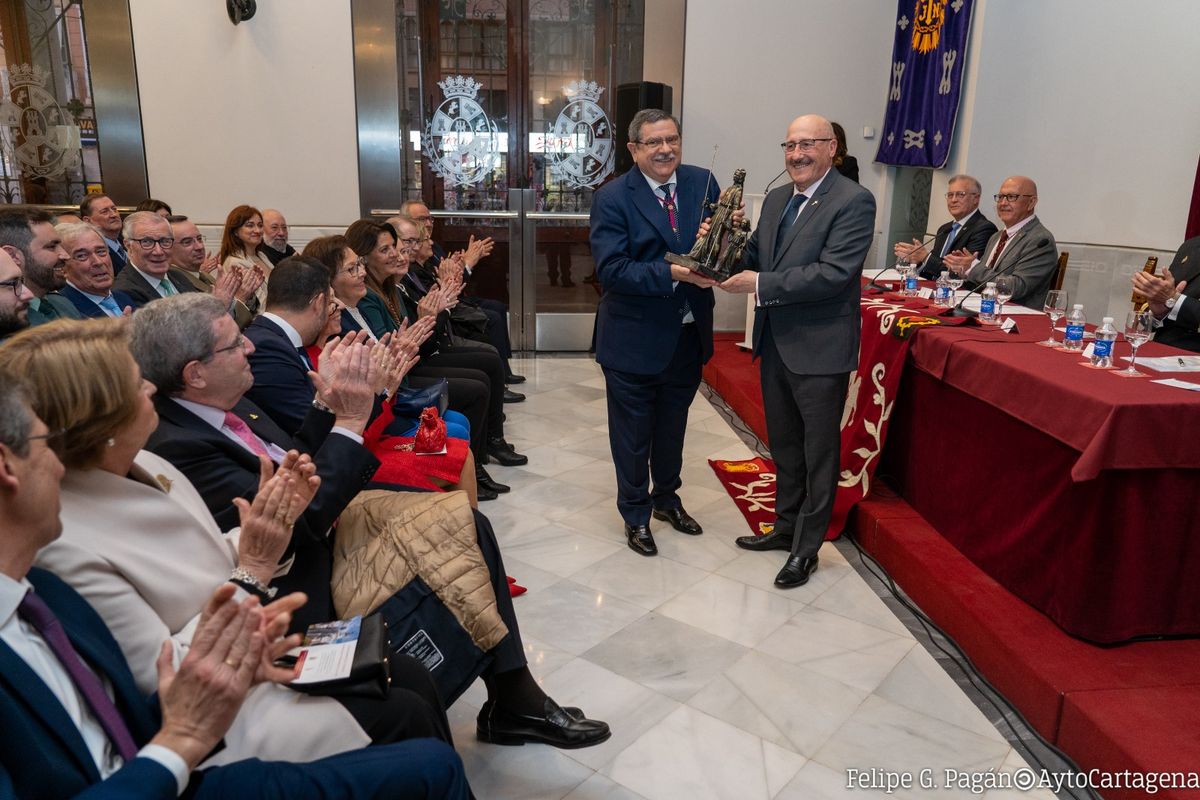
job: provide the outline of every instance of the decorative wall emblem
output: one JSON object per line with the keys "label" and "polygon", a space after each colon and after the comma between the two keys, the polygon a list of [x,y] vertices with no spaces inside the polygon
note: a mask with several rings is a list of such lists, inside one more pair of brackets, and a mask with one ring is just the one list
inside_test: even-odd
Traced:
{"label": "decorative wall emblem", "polygon": [[433,171],[455,185],[466,187],[480,183],[498,168],[500,159],[497,127],[476,100],[477,94],[482,85],[472,78],[459,75],[437,82],[443,91],[445,99],[427,123],[423,139],[423,149]]}
{"label": "decorative wall emblem", "polygon": [[25,177],[54,177],[78,168],[81,161],[79,128],[70,114],[63,111],[51,93],[45,89],[50,75],[40,67],[26,64],[13,66],[8,71],[9,95],[0,99],[0,126],[3,130],[3,144],[21,166]]}
{"label": "decorative wall emblem", "polygon": [[914,12],[912,43],[913,50],[923,54],[935,50],[938,46],[945,17],[947,0],[917,0]]}
{"label": "decorative wall emblem", "polygon": [[613,171],[615,150],[610,121],[597,101],[605,89],[594,82],[573,81],[562,89],[570,100],[555,121],[551,131],[552,148],[548,148],[552,172],[568,185],[575,187],[592,187],[598,185]]}

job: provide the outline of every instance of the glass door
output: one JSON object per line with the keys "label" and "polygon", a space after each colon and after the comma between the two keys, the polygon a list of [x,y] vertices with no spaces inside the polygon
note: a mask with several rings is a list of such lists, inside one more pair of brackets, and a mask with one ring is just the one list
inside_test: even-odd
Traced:
{"label": "glass door", "polygon": [[588,216],[593,190],[612,176],[616,143],[613,127],[614,88],[619,82],[641,80],[645,0],[399,0],[395,4],[401,199],[421,199],[435,218],[435,238],[448,252],[465,247],[470,237],[492,236],[495,249],[475,270],[471,292],[508,303],[513,346],[522,350],[589,350],[599,294],[588,244]]}

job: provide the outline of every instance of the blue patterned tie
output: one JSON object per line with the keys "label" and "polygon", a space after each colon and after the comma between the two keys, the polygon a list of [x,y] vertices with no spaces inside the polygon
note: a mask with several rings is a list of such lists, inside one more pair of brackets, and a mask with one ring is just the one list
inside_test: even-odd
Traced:
{"label": "blue patterned tie", "polygon": [[775,241],[774,250],[774,256],[778,257],[784,240],[788,232],[794,223],[798,215],[798,210],[801,206],[808,198],[803,193],[796,193],[790,200],[781,218]]}
{"label": "blue patterned tie", "polygon": [[959,222],[955,221],[952,225],[951,229],[942,249],[939,254],[939,258],[944,257],[949,251],[956,237],[962,226]]}
{"label": "blue patterned tie", "polygon": [[112,317],[121,317],[123,312],[111,294],[110,294],[97,303]]}

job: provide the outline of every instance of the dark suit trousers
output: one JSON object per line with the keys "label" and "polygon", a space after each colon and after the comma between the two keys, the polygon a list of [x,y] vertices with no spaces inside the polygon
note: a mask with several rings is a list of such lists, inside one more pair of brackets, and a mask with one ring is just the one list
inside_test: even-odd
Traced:
{"label": "dark suit trousers", "polygon": [[251,759],[194,773],[182,797],[191,800],[294,800],[298,798],[342,798],[346,800],[390,800],[394,798],[452,798],[456,800],[469,797],[469,788],[461,760],[447,743],[430,739],[418,739],[397,744],[359,749],[305,764],[270,762]]}
{"label": "dark suit trousers", "polygon": [[477,540],[483,558],[489,569],[489,577],[497,602],[497,611],[509,630],[509,634],[491,650],[494,661],[484,673],[485,677],[526,667],[527,662],[503,562],[493,527],[487,517],[478,511],[473,511]]}
{"label": "dark suit trousers", "polygon": [[660,374],[644,375],[603,368],[606,382],[609,435],[618,488],[617,507],[628,525],[648,525],[653,509],[665,510],[681,507],[677,491],[681,485],[682,450],[689,409],[701,380],[702,359],[699,335],[695,323],[684,327],[669,365]]}
{"label": "dark suit trousers", "polygon": [[508,368],[507,361],[512,355],[507,319],[508,307],[502,302],[488,298],[475,298],[474,301],[488,317],[489,323],[487,332],[490,342],[505,361]]}
{"label": "dark suit trousers", "polygon": [[768,324],[762,332],[760,377],[771,453],[776,465],[776,532],[793,537],[792,554],[804,557],[815,556],[822,543],[831,518],[838,479],[840,444],[840,423],[848,387],[848,373],[825,375],[799,375],[788,370],[781,358]]}
{"label": "dark suit trousers", "polygon": [[450,728],[440,696],[428,670],[414,658],[393,652],[388,659],[391,687],[385,700],[344,695],[334,697],[357,721],[374,744],[385,744],[419,738],[435,738],[453,744]]}

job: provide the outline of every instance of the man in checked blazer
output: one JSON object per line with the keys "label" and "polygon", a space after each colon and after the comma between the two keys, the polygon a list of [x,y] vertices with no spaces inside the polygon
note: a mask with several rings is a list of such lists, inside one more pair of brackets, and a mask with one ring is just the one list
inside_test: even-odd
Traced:
{"label": "man in checked blazer", "polygon": [[720,285],[729,292],[755,294],[754,355],[762,358],[760,375],[771,451],[776,464],[776,522],[771,535],[739,537],[737,546],[753,550],[783,549],[791,553],[774,582],[780,589],[803,585],[817,566],[817,556],[831,517],[838,478],[841,417],[851,372],[857,368],[860,325],[860,276],[874,234],[875,202],[870,192],[831,169],[837,143],[829,121],[813,114],[792,121],[783,146],[786,169],[793,182],[768,194],[744,255],[744,270]]}
{"label": "man in checked blazer", "polygon": [[1012,301],[1031,308],[1041,309],[1046,294],[1055,275],[1058,258],[1057,247],[1053,236],[1034,214],[1038,198],[1036,185],[1032,179],[1022,176],[1011,176],[1004,181],[995,197],[998,217],[1005,227],[990,238],[982,256],[959,252],[949,253],[942,259],[948,269],[965,277],[968,289],[996,280],[1000,275],[1012,275],[1016,283]]}

